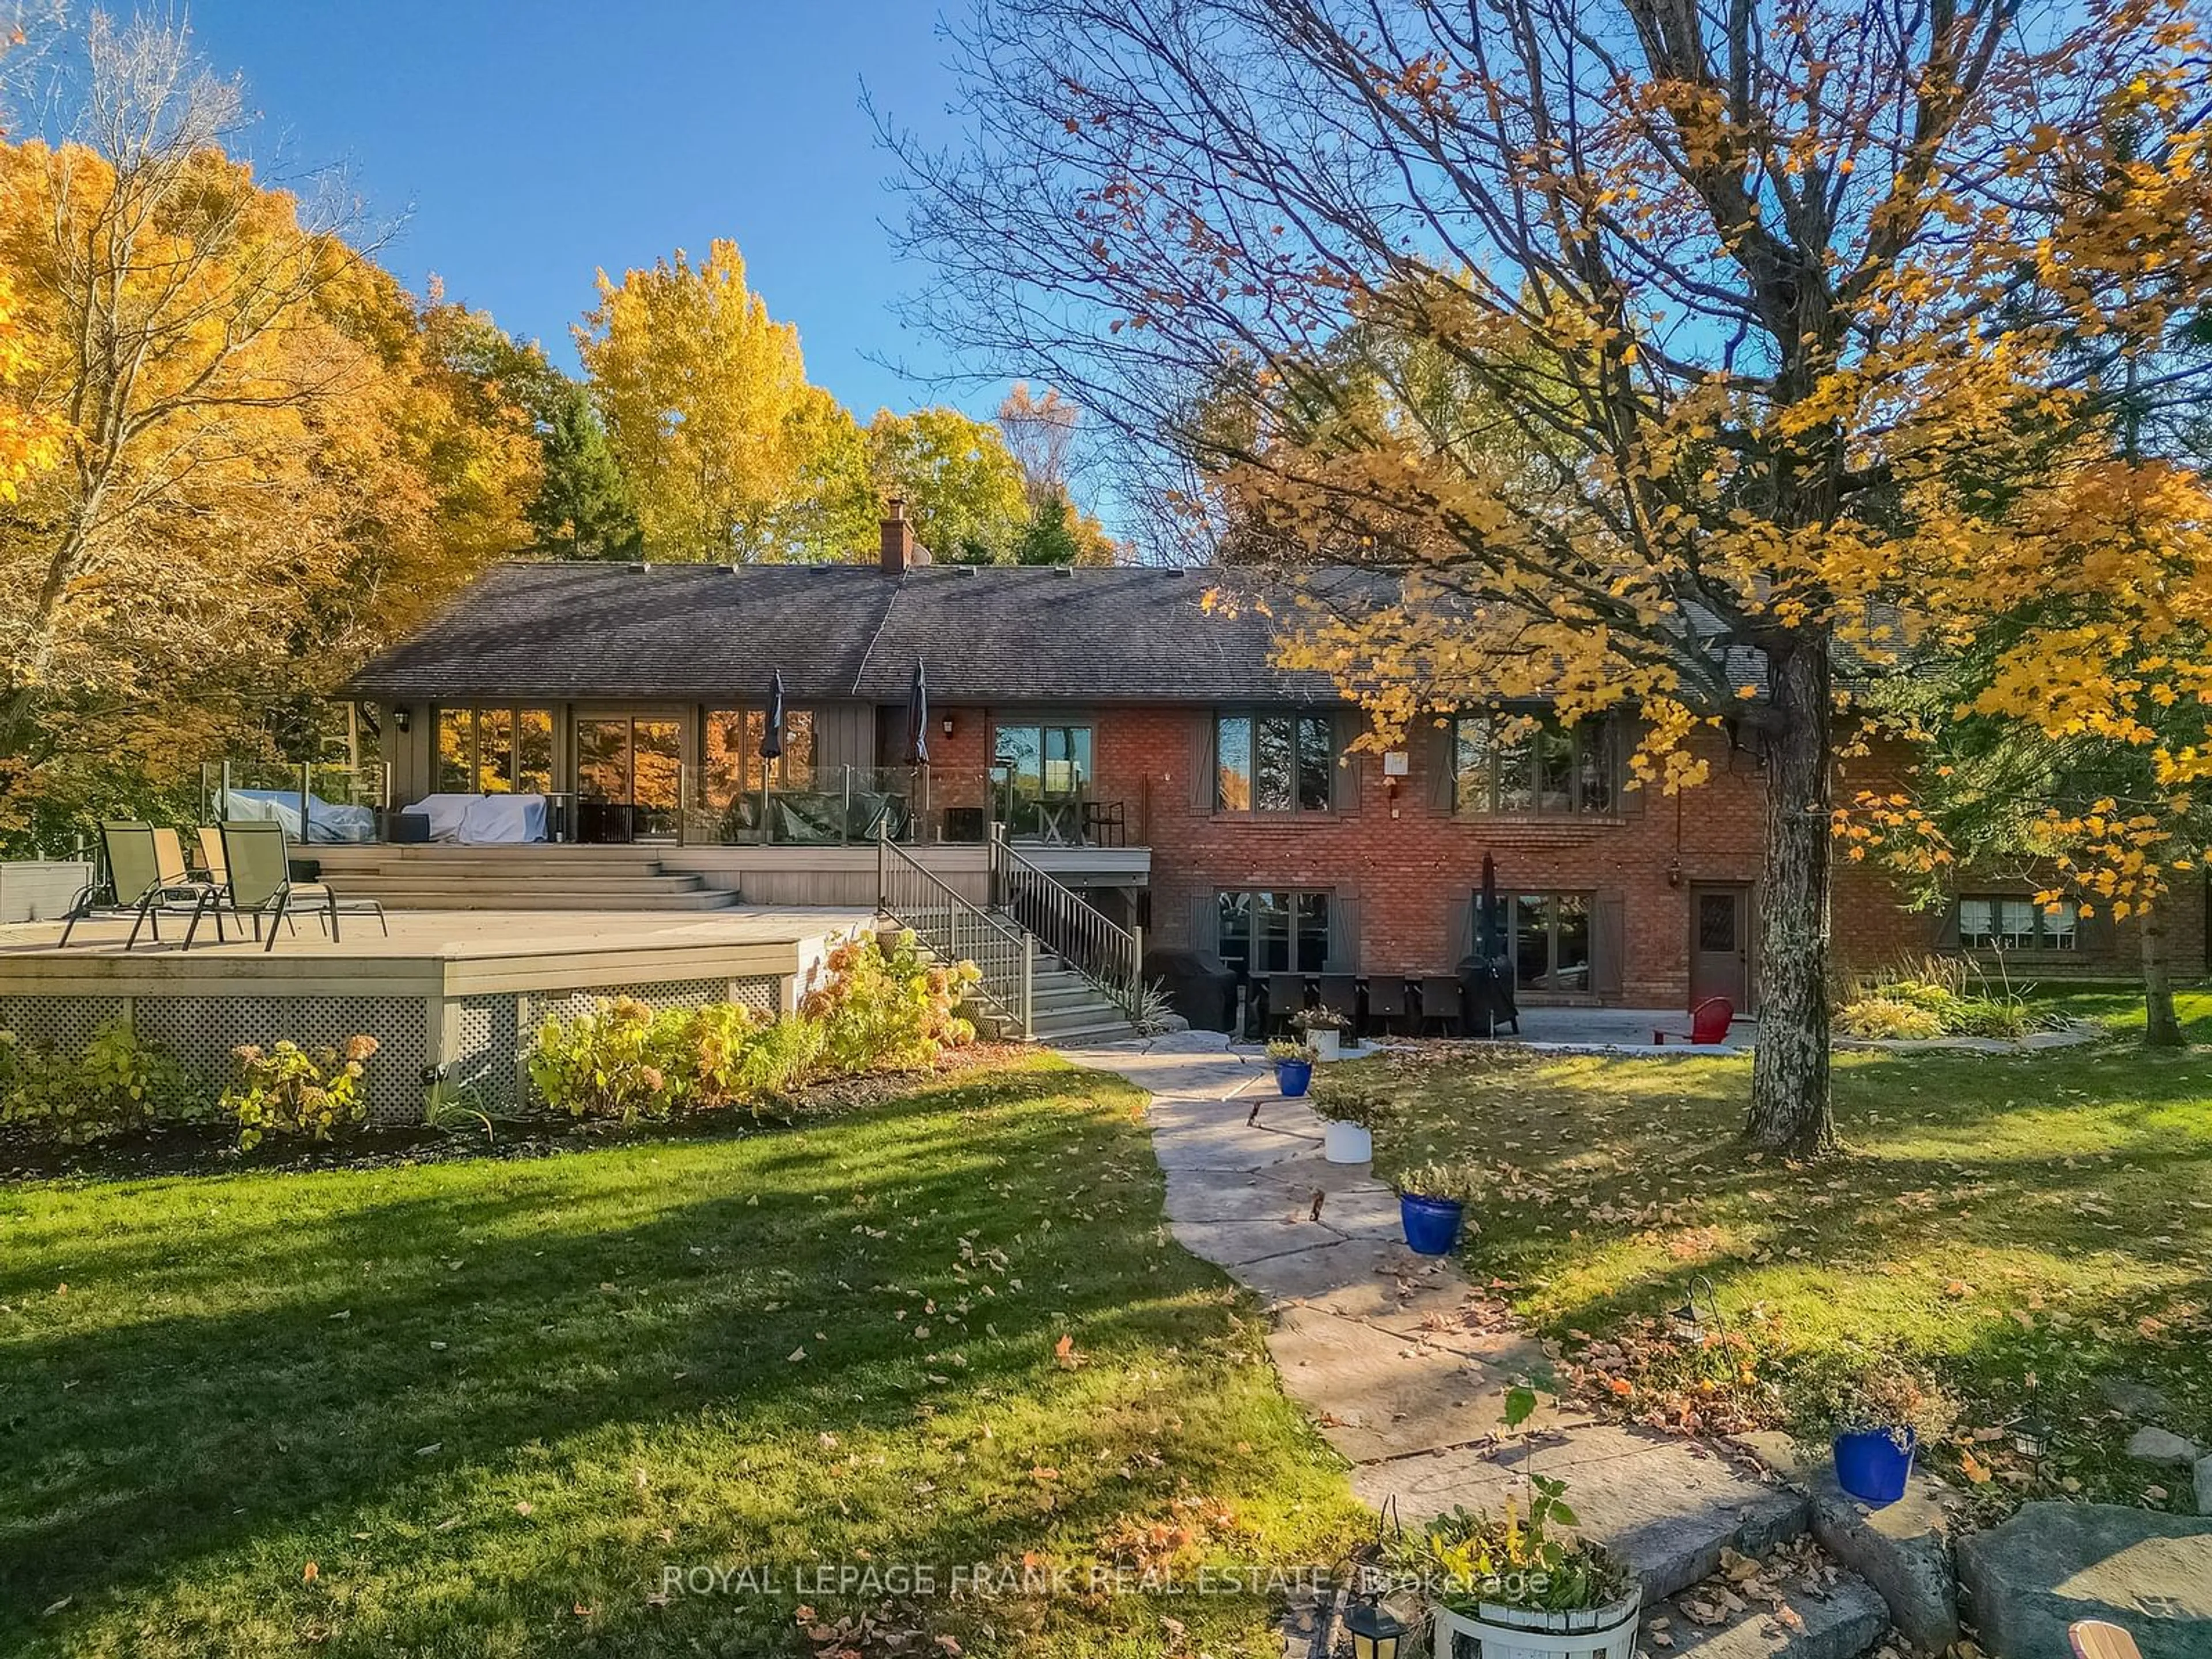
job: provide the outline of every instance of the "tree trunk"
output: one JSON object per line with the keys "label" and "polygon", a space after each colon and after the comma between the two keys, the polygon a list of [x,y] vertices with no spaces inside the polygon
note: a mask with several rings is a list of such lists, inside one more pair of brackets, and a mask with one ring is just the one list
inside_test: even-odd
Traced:
{"label": "tree trunk", "polygon": [[1829,666],[1824,641],[1814,637],[1769,651],[1768,672],[1776,725],[1769,730],[1766,750],[1766,823],[1759,908],[1763,924],[1759,960],[1759,1018],[1746,1137],[1759,1146],[1817,1157],[1837,1144],[1831,1108],[1828,987],[1828,893],[1831,863]]}
{"label": "tree trunk", "polygon": [[2186,1040],[2176,1014],[2161,914],[2155,906],[2140,913],[2141,957],[2147,1018],[2143,1042],[2145,1047],[2166,1048],[2186,1047]]}

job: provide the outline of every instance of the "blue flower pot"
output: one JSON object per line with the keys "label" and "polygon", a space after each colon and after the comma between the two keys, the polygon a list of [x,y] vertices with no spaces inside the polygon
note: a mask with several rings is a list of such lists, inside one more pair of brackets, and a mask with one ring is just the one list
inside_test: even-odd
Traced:
{"label": "blue flower pot", "polygon": [[1280,1094],[1287,1098],[1305,1096],[1310,1085],[1313,1066],[1311,1062],[1302,1060],[1284,1060],[1276,1062],[1276,1073]]}
{"label": "blue flower pot", "polygon": [[1902,1449],[1887,1429],[1842,1433],[1834,1437],[1833,1449],[1838,1483],[1848,1494],[1875,1506],[1893,1503],[1904,1496],[1911,1467],[1917,1436],[1908,1428],[1903,1433]]}
{"label": "blue flower pot", "polygon": [[1401,1223],[1407,1243],[1415,1253],[1433,1256],[1449,1256],[1456,1247],[1463,1223],[1464,1206],[1460,1201],[1409,1194],[1401,1195]]}

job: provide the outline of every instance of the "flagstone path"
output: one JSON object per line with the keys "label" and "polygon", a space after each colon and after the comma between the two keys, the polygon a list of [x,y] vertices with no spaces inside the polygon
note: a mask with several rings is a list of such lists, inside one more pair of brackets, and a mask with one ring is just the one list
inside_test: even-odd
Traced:
{"label": "flagstone path", "polygon": [[[1063,1051],[1073,1062],[1121,1075],[1148,1091],[1155,1151],[1166,1177],[1166,1212],[1176,1239],[1254,1291],[1272,1314],[1269,1346],[1285,1387],[1351,1464],[1353,1491],[1378,1510],[1390,1498],[1408,1524],[1460,1504],[1495,1509],[1520,1483],[1521,1440],[1501,1427],[1504,1391],[1542,1365],[1543,1350],[1498,1298],[1471,1286],[1452,1262],[1414,1255],[1403,1245],[1395,1196],[1363,1166],[1329,1165],[1322,1157],[1322,1122],[1304,1101],[1281,1098],[1263,1056],[1231,1048],[1224,1035],[1186,1031],[1143,1042]],[[1805,1528],[1805,1500],[1690,1441],[1642,1433],[1592,1419],[1568,1404],[1533,1419],[1535,1468],[1566,1480],[1585,1531],[1618,1549],[1644,1573],[1648,1601],[1670,1595],[1713,1572],[1725,1547],[1757,1556]]]}

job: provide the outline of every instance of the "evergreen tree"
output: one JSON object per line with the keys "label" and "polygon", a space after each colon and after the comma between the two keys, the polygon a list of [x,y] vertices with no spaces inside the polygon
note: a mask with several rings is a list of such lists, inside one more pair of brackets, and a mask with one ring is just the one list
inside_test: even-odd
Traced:
{"label": "evergreen tree", "polygon": [[624,558],[635,556],[640,546],[639,529],[618,465],[583,386],[571,384],[553,409],[542,435],[544,486],[526,514],[542,547],[574,558]]}

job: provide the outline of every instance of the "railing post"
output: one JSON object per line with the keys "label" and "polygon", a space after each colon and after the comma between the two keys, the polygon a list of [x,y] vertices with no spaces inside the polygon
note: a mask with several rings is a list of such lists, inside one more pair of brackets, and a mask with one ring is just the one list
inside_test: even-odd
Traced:
{"label": "railing post", "polygon": [[890,910],[888,881],[886,838],[879,833],[877,841],[877,866],[879,912],[889,914]]}
{"label": "railing post", "polygon": [[1144,952],[1144,932],[1142,928],[1133,924],[1128,931],[1132,940],[1131,978],[1140,981],[1143,976],[1142,962]]}
{"label": "railing post", "polygon": [[1019,1015],[1023,1041],[1034,1040],[1033,999],[1034,995],[1033,972],[1036,943],[1034,938],[1024,931],[1021,933],[1020,1006]]}

